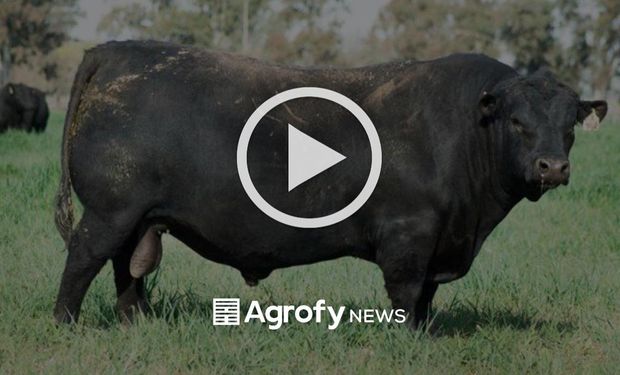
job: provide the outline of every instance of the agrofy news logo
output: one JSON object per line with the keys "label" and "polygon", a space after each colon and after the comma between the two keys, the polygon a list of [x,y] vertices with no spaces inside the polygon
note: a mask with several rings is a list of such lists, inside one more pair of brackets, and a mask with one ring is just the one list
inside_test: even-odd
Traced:
{"label": "agrofy news logo", "polygon": [[318,300],[313,306],[303,305],[271,305],[264,307],[257,300],[252,300],[247,310],[242,315],[240,298],[213,298],[212,303],[213,326],[238,326],[242,323],[248,323],[255,321],[268,325],[269,330],[276,330],[287,324],[294,322],[305,324],[312,322],[316,323],[327,322],[328,330],[334,330],[344,323],[379,324],[401,324],[406,321],[407,315],[403,309],[348,309],[344,306],[329,306],[324,299]]}

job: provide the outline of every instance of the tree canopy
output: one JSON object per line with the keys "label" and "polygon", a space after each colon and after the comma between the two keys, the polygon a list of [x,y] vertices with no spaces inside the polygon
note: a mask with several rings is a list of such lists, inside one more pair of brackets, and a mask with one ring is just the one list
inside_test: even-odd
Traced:
{"label": "tree canopy", "polygon": [[242,0],[238,1],[216,0],[193,0],[185,1],[165,0],[152,0],[148,2],[117,6],[100,22],[99,29],[115,37],[126,34],[142,38],[164,40],[221,49],[243,52],[276,61],[293,63],[316,64],[332,63],[336,58],[341,41],[339,31],[341,24],[341,10],[345,9],[344,0]]}
{"label": "tree canopy", "polygon": [[[46,55],[68,38],[68,32],[74,25],[74,19],[78,12],[77,0],[1,0],[0,5],[0,61],[1,67],[0,84],[4,84],[8,79],[13,65],[29,64],[32,59],[42,55]],[[56,65],[52,63],[47,62],[40,65],[39,69],[48,77],[55,77]]]}
{"label": "tree canopy", "polygon": [[388,57],[399,58],[429,59],[455,52],[478,52],[506,60],[523,73],[531,73],[541,68],[549,68],[558,74],[563,81],[575,85],[580,85],[594,95],[605,96],[613,89],[613,81],[620,76],[620,2],[616,0],[558,0],[391,0],[381,10],[368,40],[371,45],[378,46]]}

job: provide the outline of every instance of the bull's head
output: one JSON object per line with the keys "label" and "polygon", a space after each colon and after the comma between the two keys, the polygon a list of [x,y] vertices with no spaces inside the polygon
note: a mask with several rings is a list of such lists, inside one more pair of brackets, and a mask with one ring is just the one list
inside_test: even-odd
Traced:
{"label": "bull's head", "polygon": [[2,90],[0,97],[2,97],[6,103],[17,109],[22,110],[22,105],[20,96],[16,90],[15,85],[9,82]]}
{"label": "bull's head", "polygon": [[488,126],[495,127],[491,130],[495,136],[495,154],[503,188],[510,193],[525,197],[534,201],[539,199],[545,191],[569,182],[570,166],[568,156],[575,137],[574,128],[576,124],[580,124],[587,130],[595,130],[607,112],[607,103],[601,100],[593,101],[582,101],[573,90],[559,82],[548,71],[525,77],[516,77],[501,82],[489,93],[483,93],[479,106],[483,121]]}

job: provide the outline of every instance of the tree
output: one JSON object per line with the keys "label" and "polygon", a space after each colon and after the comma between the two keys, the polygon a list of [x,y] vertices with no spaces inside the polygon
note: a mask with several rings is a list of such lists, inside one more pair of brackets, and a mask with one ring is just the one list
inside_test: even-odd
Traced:
{"label": "tree", "polygon": [[342,16],[348,9],[345,0],[281,0],[282,6],[281,10],[272,16],[271,29],[268,34],[265,48],[265,52],[271,60],[287,63],[310,64],[315,65],[330,64],[335,63],[340,54],[341,40],[340,30],[343,23]]}
{"label": "tree", "polygon": [[451,0],[391,0],[380,12],[369,39],[372,44],[381,48],[393,57],[403,57],[421,59],[429,59],[434,58],[458,51],[463,52],[478,52],[495,54],[496,50],[495,46],[497,23],[497,4],[493,2],[480,0],[467,1]]}
{"label": "tree", "polygon": [[455,52],[483,52],[510,62],[520,72],[528,74],[544,67],[549,68],[557,74],[561,80],[576,88],[585,88],[598,97],[606,97],[614,87],[613,82],[620,77],[620,2],[616,0],[558,0],[391,0],[381,11],[369,39],[371,46],[388,57],[411,57],[421,59],[433,58]]}
{"label": "tree", "polygon": [[590,30],[580,30],[578,35],[580,44],[575,46],[576,53],[580,53],[581,59],[585,61],[590,70],[589,85],[592,94],[597,97],[606,97],[612,89],[613,80],[620,78],[620,3],[616,0],[597,0],[591,10],[582,13],[582,19],[584,23],[590,26]]}
{"label": "tree", "polygon": [[272,60],[290,63],[302,63],[313,64],[334,62],[339,54],[341,18],[341,11],[346,9],[345,0],[243,0],[239,1],[215,0],[190,0],[182,3],[178,0],[152,0],[146,3],[138,3],[114,8],[100,23],[99,29],[114,36],[129,35],[133,37],[162,40],[241,52]]}
{"label": "tree", "polygon": [[152,0],[148,3],[136,3],[128,5],[115,7],[110,13],[103,18],[98,27],[100,31],[106,32],[113,36],[129,35],[138,38],[162,40],[213,48],[220,48],[235,51],[245,49],[250,50],[250,35],[256,34],[268,11],[269,0],[248,0],[238,1],[216,0],[193,0],[183,3],[173,0]]}
{"label": "tree", "polygon": [[597,97],[606,97],[611,91],[613,81],[620,76],[620,2],[613,0],[593,0],[585,2],[576,0],[563,0],[559,1],[541,0],[518,1],[513,0],[507,2],[502,12],[505,18],[504,27],[502,31],[502,41],[507,44],[508,48],[515,56],[515,67],[526,73],[530,73],[542,67],[549,67],[564,81],[575,87],[581,87]]}
{"label": "tree", "polygon": [[553,67],[554,62],[560,62],[561,58],[557,56],[560,52],[560,46],[557,39],[553,15],[554,5],[550,1],[530,0],[510,0],[501,6],[502,19],[501,36],[501,41],[507,45],[508,49],[514,56],[513,66],[525,73],[532,73],[542,67]]}
{"label": "tree", "polygon": [[[77,0],[3,0],[0,4],[0,61],[1,67],[0,84],[6,83],[9,79],[12,67],[17,65],[28,64],[37,56],[46,55],[68,38],[68,31],[74,24],[74,19],[78,12]],[[57,67],[53,64],[46,63],[39,69],[49,78],[54,76]]]}

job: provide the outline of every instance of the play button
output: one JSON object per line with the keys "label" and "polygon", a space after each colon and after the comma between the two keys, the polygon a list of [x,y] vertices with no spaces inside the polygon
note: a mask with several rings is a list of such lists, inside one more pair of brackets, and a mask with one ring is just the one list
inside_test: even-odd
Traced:
{"label": "play button", "polygon": [[[271,218],[283,224],[299,228],[320,228],[335,224],[346,219],[358,211],[371,196],[378,182],[381,170],[382,158],[381,146],[378,134],[370,118],[359,105],[347,97],[337,92],[327,89],[316,87],[301,87],[288,90],[275,95],[264,102],[251,114],[241,132],[237,147],[237,169],[242,186],[248,196],[258,209]],[[344,207],[337,211],[324,216],[312,217],[295,216],[277,209],[264,198],[255,187],[248,168],[248,151],[250,140],[254,131],[263,118],[267,116],[271,110],[289,101],[304,98],[312,98],[325,100],[336,104],[347,110],[361,125],[369,141],[371,156],[370,168],[367,179],[358,195]],[[288,122],[283,122],[288,129],[288,192],[292,195],[298,192],[295,188],[346,159],[343,155],[297,129]],[[313,126],[320,127],[322,123],[318,123]],[[299,121],[310,121],[306,118]]]}
{"label": "play button", "polygon": [[324,171],[344,160],[346,157],[288,124],[288,190],[289,192],[301,184]]}

